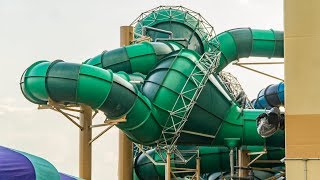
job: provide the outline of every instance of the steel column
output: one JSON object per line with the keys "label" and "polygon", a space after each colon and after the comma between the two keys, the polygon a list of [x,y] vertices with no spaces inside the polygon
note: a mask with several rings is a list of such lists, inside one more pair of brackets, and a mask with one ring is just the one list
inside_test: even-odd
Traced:
{"label": "steel column", "polygon": [[248,171],[249,170],[245,169],[250,162],[250,156],[248,154],[249,151],[245,150],[238,150],[238,159],[239,163],[238,161],[239,171],[239,178],[242,178],[248,176]]}
{"label": "steel column", "polygon": [[92,159],[92,147],[90,143],[92,136],[92,130],[90,127],[92,124],[92,111],[91,107],[85,105],[81,105],[80,107],[82,111],[80,114],[80,125],[82,128],[82,130],[80,130],[79,137],[79,173],[80,177],[85,179],[87,180],[91,180]]}
{"label": "steel column", "polygon": [[[132,143],[122,131],[119,131],[119,147],[118,168],[118,179],[121,180],[132,180],[133,168],[133,145]],[[120,29],[120,46],[122,46],[129,45],[133,40],[133,34],[134,36],[133,27],[131,26],[121,26]]]}

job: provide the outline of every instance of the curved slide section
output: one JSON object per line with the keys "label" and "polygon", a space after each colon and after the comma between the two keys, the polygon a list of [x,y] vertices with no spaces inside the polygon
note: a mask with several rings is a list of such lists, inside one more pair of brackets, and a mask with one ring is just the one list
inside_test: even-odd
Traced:
{"label": "curved slide section", "polygon": [[[230,171],[229,156],[230,149],[224,147],[210,147],[200,146],[199,149],[199,157],[201,158],[200,165],[200,169],[201,173],[207,173],[226,172]],[[140,154],[140,155],[136,157],[134,167],[136,175],[138,176],[139,180],[153,180],[164,179],[165,175],[165,166],[155,166],[144,154]],[[262,156],[259,160],[278,160],[282,159],[285,155],[284,149],[280,148],[274,148],[270,147],[266,149],[268,153]],[[194,157],[186,164],[171,164],[172,167],[179,168],[185,168],[196,169],[196,158]],[[281,165],[283,165],[279,163],[254,163],[253,166],[256,167],[269,167],[269,168]],[[154,150],[150,150],[146,152],[158,162],[163,162],[159,156]],[[249,146],[245,148],[252,152],[258,152],[263,150],[263,146]],[[187,150],[191,150],[195,148],[195,147],[178,146],[179,149]],[[189,153],[184,155],[187,159],[191,157]],[[177,158],[172,155],[170,159],[174,160]],[[185,173],[179,176],[182,177],[189,175]],[[233,158],[236,159],[236,157]]]}
{"label": "curved slide section", "polygon": [[[50,99],[57,102],[66,103],[83,103],[89,105],[94,109],[98,109],[104,112],[109,119],[117,119],[125,116],[127,122],[118,124],[117,127],[124,131],[130,139],[137,143],[146,145],[155,144],[160,137],[163,127],[169,127],[171,122],[178,123],[181,119],[175,118],[167,124],[169,114],[182,91],[193,68],[197,71],[201,71],[200,66],[194,63],[199,60],[200,56],[193,51],[187,50],[182,50],[170,54],[163,59],[147,76],[142,87],[142,93],[133,85],[110,70],[105,70],[93,66],[76,64],[59,61],[55,61],[51,63],[47,61],[40,61],[32,65],[26,70],[21,79],[21,89],[26,98],[32,102],[38,104],[45,104]],[[257,134],[255,118],[265,110],[242,110],[232,101],[223,87],[223,85],[215,76],[211,75],[210,80],[206,84],[189,116],[188,120],[184,127],[177,143],[187,145],[224,145],[227,138],[238,138],[242,145],[253,145],[284,146],[284,135],[282,131],[266,140]],[[184,94],[186,103],[195,93],[191,91]],[[195,81],[188,81],[186,87],[190,89],[195,88]],[[180,100],[175,108],[180,108],[185,104]]]}
{"label": "curved slide section", "polygon": [[220,64],[216,71],[219,72],[224,68],[230,63],[236,60],[241,58],[254,57],[282,58],[284,57],[284,52],[283,33],[282,31],[266,30],[262,30],[247,28],[239,28],[235,29],[228,30],[217,35],[217,39],[219,40],[219,45],[214,45],[221,50]]}
{"label": "curved slide section", "polygon": [[254,108],[257,109],[270,109],[273,107],[279,107],[284,105],[284,90],[285,86],[283,82],[282,82],[278,84],[272,84],[265,88],[260,91],[257,97],[253,102]]}
{"label": "curved slide section", "polygon": [[47,61],[40,61],[30,66],[25,72],[21,79],[21,89],[26,98],[30,101],[37,104],[45,104],[50,99],[57,102],[68,103],[83,103],[89,105],[94,109],[98,109],[104,112],[109,119],[115,119],[126,116],[127,122],[117,126],[121,129],[133,140],[140,143],[145,144],[153,143],[159,138],[162,128],[158,123],[156,119],[157,115],[149,100],[139,92],[137,88],[121,77],[124,73],[118,75],[109,70],[105,70],[93,66],[62,62],[63,61],[55,61],[51,63]]}
{"label": "curved slide section", "polygon": [[98,55],[84,62],[86,64],[96,66],[105,69],[110,69],[115,72],[122,71],[128,73],[139,72],[143,74],[147,74],[153,67],[158,61],[168,54],[174,51],[179,50],[183,47],[175,42],[143,42],[141,43],[127,46],[109,51],[105,51]]}
{"label": "curved slide section", "polygon": [[[244,145],[264,145],[266,142],[268,146],[284,146],[283,131],[275,136],[268,139],[261,138],[257,133],[256,128],[256,118],[265,110],[241,110],[231,99],[229,93],[225,90],[224,86],[216,76],[210,74],[209,79],[199,96],[178,139],[178,144],[191,145],[224,145],[226,138],[239,138],[240,143]],[[194,92],[183,93],[183,87],[186,87],[185,91],[196,88],[196,81],[186,81],[190,75],[192,70],[195,66],[195,62],[199,60],[200,56],[193,51],[187,50],[182,50],[173,53],[167,56],[148,74],[142,87],[142,92],[152,103],[157,110],[160,124],[165,124],[169,122],[166,126],[168,127],[172,126],[172,122],[179,123],[179,118],[173,117],[168,122],[169,115],[172,110],[181,109],[184,105],[189,103],[192,97]],[[180,94],[184,94],[184,102],[179,98]],[[202,70],[197,66],[195,72]],[[174,109],[175,102],[177,103]]]}
{"label": "curved slide section", "polygon": [[[230,139],[237,139],[240,145],[251,145],[275,147],[284,147],[284,132],[280,131],[268,138],[262,138],[256,131],[256,118],[266,110],[250,109],[242,109],[238,106],[216,74],[209,74],[209,80],[205,83],[200,95],[195,90],[201,80],[201,75],[189,78],[192,73],[197,72],[201,74],[206,69],[197,63],[203,53],[217,48],[221,50],[220,64],[215,73],[217,73],[233,61],[240,58],[252,56],[263,57],[283,57],[283,32],[268,30],[258,30],[247,28],[233,29],[224,32],[214,37],[219,40],[219,45],[213,38],[208,44],[208,34],[202,30],[201,20],[189,13],[178,10],[162,9],[152,12],[136,24],[136,31],[144,31],[145,26],[172,31],[174,38],[187,38],[188,44],[184,46],[176,42],[145,42],[116,49],[109,52],[105,51],[99,55],[86,61],[82,64],[67,63],[59,60],[54,62],[42,61],[33,64],[26,70],[21,78],[20,86],[25,97],[30,101],[37,104],[45,104],[50,100],[61,103],[85,104],[104,112],[109,119],[125,118],[127,122],[116,124],[132,141],[145,145],[153,145],[160,140],[163,129],[180,123],[186,119],[181,118],[183,113],[170,116],[173,111],[177,111],[187,104],[195,104],[192,109],[178,139],[177,144],[190,145],[208,145],[221,146],[226,145],[226,141]],[[162,33],[150,31],[146,33],[155,40],[165,38]],[[222,152],[220,148],[217,152],[223,158]],[[196,101],[191,101],[194,96],[198,97]],[[168,12],[177,18],[167,16]]]}
{"label": "curved slide section", "polygon": [[[240,58],[255,57],[283,58],[284,54],[283,43],[283,31],[263,30],[247,28],[238,28],[234,29],[228,30],[219,34],[211,40],[213,45],[221,51],[221,55],[219,67],[218,67],[216,72],[219,72],[232,62]],[[106,69],[110,69],[116,72],[119,71],[124,71],[127,73],[138,72],[146,74],[156,65],[158,61],[162,59],[165,55],[184,47],[178,43],[169,41],[165,43],[161,42],[145,42],[138,44],[131,45],[109,51],[106,51],[84,62],[84,64],[88,64]],[[214,40],[219,39],[219,46]]]}

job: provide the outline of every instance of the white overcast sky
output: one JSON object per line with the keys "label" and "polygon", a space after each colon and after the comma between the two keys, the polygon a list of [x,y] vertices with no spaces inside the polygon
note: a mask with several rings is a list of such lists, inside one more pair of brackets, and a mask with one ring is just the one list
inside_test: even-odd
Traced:
{"label": "white overcast sky", "polygon": [[[160,5],[182,5],[200,13],[214,26],[217,33],[233,28],[244,27],[267,29],[283,30],[283,2],[279,0],[165,0],[89,0],[0,0],[0,105],[0,145],[18,149],[43,157],[53,163],[60,171],[78,176],[78,129],[59,114],[46,110],[36,110],[37,106],[27,101],[20,92],[19,83],[21,75],[25,69],[35,61],[44,59],[51,60],[60,59],[80,63],[90,57],[97,55],[106,49],[110,50],[119,47],[119,26],[128,25],[143,12]],[[117,160],[118,146],[117,137],[118,129],[113,129],[106,135],[96,141],[93,146],[93,180],[117,179]],[[277,83],[278,81],[235,67],[229,67],[225,70],[233,73],[240,81],[250,98],[254,98],[260,89],[272,83]],[[280,77],[283,77],[283,65],[277,65],[270,67],[257,67]],[[248,60],[267,60],[263,58],[251,58]],[[100,115],[96,122],[102,121],[104,116]]]}

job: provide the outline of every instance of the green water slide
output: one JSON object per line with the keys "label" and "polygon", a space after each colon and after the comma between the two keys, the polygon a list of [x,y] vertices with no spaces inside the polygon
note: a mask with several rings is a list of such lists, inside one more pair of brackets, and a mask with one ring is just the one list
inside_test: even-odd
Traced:
{"label": "green water slide", "polygon": [[[203,174],[207,173],[224,172],[229,172],[230,170],[229,158],[230,158],[229,154],[230,150],[225,147],[215,147],[201,146],[199,148],[200,166],[200,170]],[[165,175],[165,166],[155,166],[145,155],[141,154],[136,157],[134,167],[135,173],[140,180],[164,179]],[[278,160],[283,158],[285,153],[283,148],[274,148],[270,147],[266,149],[268,153],[262,156],[259,160]],[[171,166],[175,168],[186,168],[195,169],[196,165],[196,157],[192,157],[193,154],[183,154],[187,158],[191,158],[187,164],[172,163]],[[254,163],[253,166],[258,167],[270,168],[282,165],[281,163]],[[155,161],[161,163],[162,161],[161,157],[153,150],[146,151]],[[264,151],[263,147],[259,146],[250,146],[246,147],[242,147],[250,151],[257,152]],[[177,147],[181,150],[193,150],[196,148],[194,146],[190,147],[181,146]],[[174,160],[180,159],[171,154],[171,159],[174,163]],[[183,177],[191,174],[185,173],[181,173],[179,177]],[[236,158],[234,155],[234,161]],[[255,158],[256,156],[251,157]]]}
{"label": "green water slide", "polygon": [[236,29],[232,29],[219,34],[217,38],[220,43],[219,46],[215,45],[221,50],[222,54],[221,53],[220,64],[218,68],[217,67],[217,72],[219,72],[229,64],[234,61],[241,58],[254,57],[280,58],[284,58],[283,40],[283,31],[267,30],[262,30],[247,28],[238,28]]}
{"label": "green water slide", "polygon": [[[110,70],[106,70],[89,65],[68,63],[60,61],[55,61],[51,63],[47,61],[40,61],[30,66],[25,72],[21,80],[21,89],[26,98],[32,102],[39,104],[46,104],[49,98],[56,102],[65,103],[83,103],[89,105],[94,109],[98,109],[104,112],[109,119],[117,119],[126,115],[127,122],[116,125],[122,130],[135,142],[146,145],[151,145],[156,143],[159,139],[162,130],[169,116],[169,112],[173,107],[175,102],[183,88],[188,77],[195,66],[195,62],[199,60],[200,56],[195,52],[190,50],[182,49],[183,50],[173,52],[161,60],[147,76],[142,86],[141,91],[135,86]],[[262,110],[242,110],[234,103],[217,76],[211,74],[210,79],[206,84],[189,116],[177,144],[192,145],[224,145],[225,138],[239,138],[242,145],[256,145],[283,146],[283,133],[281,132],[267,139],[262,138],[257,134],[255,118],[264,111]],[[195,82],[189,81],[186,87],[190,89],[195,88]],[[178,102],[177,109],[183,106],[183,102]],[[189,98],[194,95],[191,93],[184,94]],[[200,68],[195,68],[200,72]]]}
{"label": "green water slide", "polygon": [[[219,50],[221,54],[219,65],[209,78],[195,102],[178,139],[177,144],[183,145],[226,146],[226,140],[233,138],[239,139],[240,145],[278,147],[284,147],[284,132],[280,131],[268,138],[262,138],[256,131],[256,117],[265,110],[244,109],[240,108],[228,91],[217,74],[226,66],[233,61],[243,57],[255,56],[264,57],[283,57],[283,32],[268,30],[256,30],[248,28],[235,29],[226,31],[214,37],[212,35],[212,31],[207,31],[202,19],[197,17],[190,11],[186,12],[178,9],[161,9],[151,12],[136,22],[135,34],[144,33],[157,42],[145,42],[124,47],[109,51],[105,51],[97,56],[87,60],[82,64],[69,63],[61,61],[40,61],[33,64],[23,73],[20,84],[22,92],[27,99],[36,104],[46,104],[50,99],[59,103],[85,104],[102,111],[110,120],[125,117],[127,121],[117,125],[132,141],[145,145],[153,145],[162,140],[162,130],[171,125],[168,121],[171,112],[174,108],[178,109],[190,102],[195,93],[192,89],[197,88],[197,82],[202,80],[196,77],[192,81],[188,78],[194,72],[203,72],[205,68],[199,62],[203,53]],[[172,32],[172,38],[168,40],[168,34],[151,30],[148,31],[148,27],[158,28]],[[173,118],[173,123],[179,123],[182,118]],[[183,94],[185,102],[177,100]]]}

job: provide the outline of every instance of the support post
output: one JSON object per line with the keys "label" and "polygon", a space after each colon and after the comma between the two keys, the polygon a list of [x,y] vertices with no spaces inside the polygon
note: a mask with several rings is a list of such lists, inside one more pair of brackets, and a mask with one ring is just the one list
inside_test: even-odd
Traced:
{"label": "support post", "polygon": [[[132,180],[133,168],[133,145],[132,143],[122,131],[119,131],[119,147],[118,168],[118,179],[121,180]],[[134,34],[132,26],[121,26],[120,29],[120,46],[122,46],[129,45],[133,40],[133,34]]]}
{"label": "support post", "polygon": [[247,169],[243,169],[246,168],[247,168],[247,166],[250,162],[250,156],[248,154],[248,150],[238,150],[238,159],[239,163],[238,161],[239,171],[239,178],[247,177],[249,173]]}
{"label": "support post", "polygon": [[200,180],[200,157],[197,157],[196,160],[196,180]]}
{"label": "support post", "polygon": [[80,107],[82,111],[80,114],[80,125],[83,127],[81,131],[80,129],[79,142],[79,173],[80,177],[87,180],[91,180],[92,159],[92,148],[90,143],[89,143],[92,137],[92,130],[90,127],[92,124],[92,111],[91,107],[85,105],[81,105]]}
{"label": "support post", "polygon": [[232,148],[231,147],[229,155],[230,167],[230,173],[231,179],[233,179],[234,173],[234,149]]}
{"label": "support post", "polygon": [[168,151],[167,153],[166,156],[167,154],[166,161],[166,165],[165,170],[166,168],[165,175],[165,180],[171,180],[171,158],[170,157],[171,155]]}

